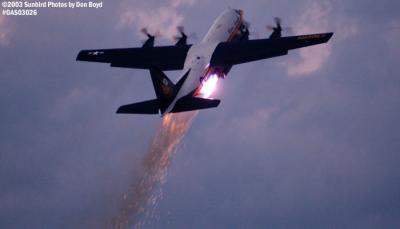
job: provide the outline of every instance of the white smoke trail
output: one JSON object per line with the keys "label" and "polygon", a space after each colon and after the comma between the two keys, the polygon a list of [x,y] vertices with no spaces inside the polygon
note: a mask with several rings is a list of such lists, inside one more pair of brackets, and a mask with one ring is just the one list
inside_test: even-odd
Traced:
{"label": "white smoke trail", "polygon": [[171,0],[164,3],[166,4],[159,4],[155,6],[151,6],[145,2],[141,4],[133,3],[130,1],[125,1],[121,4],[122,8],[120,15],[120,19],[117,27],[122,28],[130,28],[134,25],[137,29],[138,35],[143,36],[140,32],[140,28],[147,28],[150,34],[155,34],[159,33],[165,39],[169,40],[173,40],[173,37],[177,35],[177,27],[182,25],[184,22],[184,17],[180,12],[179,14],[179,9],[185,6],[190,6],[195,4],[195,0]]}
{"label": "white smoke trail", "polygon": [[170,163],[171,157],[187,131],[198,112],[196,111],[177,114],[168,114],[163,119],[162,124],[153,139],[148,152],[143,161],[142,165],[143,167],[139,179],[132,184],[128,193],[124,194],[123,199],[123,203],[116,217],[114,217],[111,227],[117,229],[127,228],[132,225],[136,228],[140,228],[146,223],[142,221],[139,221],[139,217],[144,215],[145,217],[154,218],[154,211],[160,198],[162,198],[162,191],[155,192],[155,188],[166,182],[166,176],[168,167]]}

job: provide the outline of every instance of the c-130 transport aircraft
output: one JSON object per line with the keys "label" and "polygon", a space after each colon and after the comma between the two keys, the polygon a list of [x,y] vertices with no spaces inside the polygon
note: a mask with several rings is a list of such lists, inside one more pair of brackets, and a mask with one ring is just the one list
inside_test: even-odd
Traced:
{"label": "c-130 transport aircraft", "polygon": [[[120,106],[116,113],[135,114],[158,114],[162,116],[168,113],[176,113],[217,107],[221,101],[209,98],[219,78],[225,78],[233,65],[245,63],[279,56],[287,55],[289,50],[315,45],[328,42],[334,33],[325,33],[282,37],[282,28],[280,24],[280,20],[276,20],[276,26],[272,28],[273,32],[268,39],[249,40],[249,33],[248,24],[244,19],[242,10],[228,8],[219,15],[201,42],[193,45],[187,44],[187,35],[181,30],[181,36],[175,45],[154,47],[155,36],[147,34],[148,38],[142,47],[136,48],[81,50],[76,60],[109,63],[113,67],[123,67],[149,70],[155,91],[156,99]],[[169,70],[182,70],[182,75],[175,85],[163,72]]]}

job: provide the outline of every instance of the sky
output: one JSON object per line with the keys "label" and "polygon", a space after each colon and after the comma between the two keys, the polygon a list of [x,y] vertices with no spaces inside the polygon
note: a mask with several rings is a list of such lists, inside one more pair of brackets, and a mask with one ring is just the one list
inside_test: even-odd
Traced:
{"label": "sky", "polygon": [[[318,0],[218,1],[203,0],[131,1],[103,2],[103,9],[42,9],[37,17],[0,17],[0,124],[0,228],[103,228],[121,207],[121,202],[140,172],[141,164],[162,121],[159,116],[119,115],[114,113],[120,105],[155,98],[148,71],[112,68],[105,64],[75,62],[76,54],[82,49],[115,48],[140,46],[145,37],[139,32],[143,26],[162,35],[155,44],[172,45],[177,26],[184,25],[187,32],[202,37],[216,17],[227,7],[243,8],[253,38],[269,37],[265,27],[277,16],[282,17],[284,26],[292,28],[286,35],[309,33],[336,32],[328,44],[292,51],[286,56],[235,66],[225,80],[220,81],[214,97],[223,100],[218,108],[200,111],[170,160],[165,182],[157,190],[161,196],[149,217],[143,216],[144,228],[400,228],[400,59],[400,2],[393,0],[374,1],[368,0]],[[180,72],[166,72],[175,81]]]}

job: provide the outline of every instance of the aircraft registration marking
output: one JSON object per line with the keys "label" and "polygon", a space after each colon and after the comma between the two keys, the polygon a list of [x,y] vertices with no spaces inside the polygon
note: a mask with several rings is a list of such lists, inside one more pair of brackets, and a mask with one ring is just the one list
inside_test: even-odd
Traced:
{"label": "aircraft registration marking", "polygon": [[299,40],[312,39],[316,39],[325,37],[325,34],[311,34],[313,35],[308,35],[298,36],[297,39]]}
{"label": "aircraft registration marking", "polygon": [[88,55],[94,55],[95,56],[104,54],[104,52],[102,51],[96,51],[92,52],[89,52]]}

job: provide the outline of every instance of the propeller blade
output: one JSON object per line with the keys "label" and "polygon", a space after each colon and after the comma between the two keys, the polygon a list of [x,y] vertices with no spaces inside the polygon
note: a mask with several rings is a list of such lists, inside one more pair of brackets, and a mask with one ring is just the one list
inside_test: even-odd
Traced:
{"label": "propeller blade", "polygon": [[147,28],[146,29],[145,27],[141,29],[141,32],[145,35],[149,37],[150,37],[150,33],[149,35]]}
{"label": "propeller blade", "polygon": [[274,20],[277,27],[277,28],[281,27],[281,25],[282,19],[278,17],[275,17]]}
{"label": "propeller blade", "polygon": [[275,26],[267,25],[266,28],[267,30],[272,31],[272,33],[269,38],[280,38],[282,35],[282,31],[287,30],[289,31],[291,29],[283,28],[282,29],[281,22],[282,24],[282,19],[278,17],[276,17],[274,18]]}
{"label": "propeller blade", "polygon": [[156,31],[153,35],[149,33],[148,29],[145,27],[140,30],[143,34],[149,38],[153,38],[160,37],[161,35],[160,31]]}
{"label": "propeller blade", "polygon": [[159,31],[158,31],[153,35],[149,33],[147,27],[146,29],[145,27],[140,30],[146,37],[147,35],[147,39],[143,41],[142,40],[143,47],[152,47],[154,46],[154,42],[156,37],[160,37],[161,35]]}
{"label": "propeller blade", "polygon": [[178,29],[179,33],[183,35],[184,33],[185,35],[184,28],[183,26],[177,26],[177,31]]}
{"label": "propeller blade", "polygon": [[190,38],[191,39],[198,40],[197,35],[196,33],[192,33],[189,35],[187,35],[185,31],[184,26],[177,26],[177,30],[179,33],[179,35],[174,36],[173,39],[174,40],[177,42],[180,42],[180,40],[182,44],[186,44],[187,41],[186,40]]}

